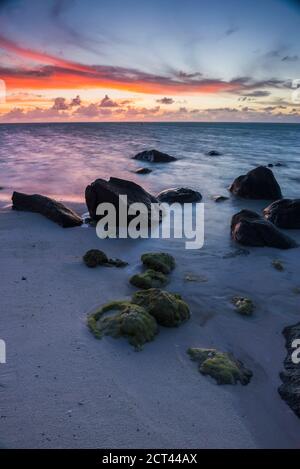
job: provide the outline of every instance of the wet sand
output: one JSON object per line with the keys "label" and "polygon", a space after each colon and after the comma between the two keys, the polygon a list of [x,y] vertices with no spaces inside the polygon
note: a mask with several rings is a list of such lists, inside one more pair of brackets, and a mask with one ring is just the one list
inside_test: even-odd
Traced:
{"label": "wet sand", "polygon": [[[161,240],[98,240],[94,228],[63,229],[37,214],[13,212],[7,208],[0,212],[1,294],[0,337],[7,342],[7,364],[0,366],[0,397],[1,401],[0,440],[4,448],[75,448],[79,447],[120,448],[277,448],[299,447],[300,421],[278,395],[279,373],[282,369],[285,352],[282,328],[299,320],[299,296],[291,290],[300,285],[298,250],[251,249],[248,256],[223,257],[239,248],[229,240],[229,226],[222,224],[218,232],[210,233],[209,225],[205,247],[196,251],[185,251],[183,241]],[[175,329],[160,328],[160,334],[140,352],[135,352],[127,342],[106,337],[100,341],[95,339],[86,327],[86,316],[94,307],[110,300],[129,297],[135,289],[128,282],[129,276],[140,270],[140,254],[152,250],[164,250],[176,256],[177,266],[172,274],[168,290],[181,293],[190,306],[192,314],[190,321]],[[255,375],[248,386],[217,386],[213,380],[198,373],[196,364],[189,359],[185,351],[191,346],[214,347],[220,350],[233,352]],[[110,257],[120,257],[130,263],[125,269],[107,268],[87,269],[81,259],[86,250],[94,247],[104,250]],[[250,296],[257,306],[252,318],[243,318],[236,313],[229,300],[235,293]],[[283,260],[285,272],[278,272],[270,265],[273,258]],[[223,204],[217,208],[230,220],[228,211],[238,208]],[[300,242],[300,234],[290,232]],[[187,275],[196,281],[185,281]]]}

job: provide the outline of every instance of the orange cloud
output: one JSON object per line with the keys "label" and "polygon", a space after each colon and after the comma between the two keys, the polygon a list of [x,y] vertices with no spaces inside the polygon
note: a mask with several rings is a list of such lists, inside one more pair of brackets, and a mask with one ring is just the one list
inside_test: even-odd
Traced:
{"label": "orange cloud", "polygon": [[241,92],[258,88],[273,87],[282,87],[283,83],[277,80],[269,80],[264,82],[256,83],[248,78],[239,78],[229,81],[218,79],[206,79],[200,73],[188,74],[182,72],[169,76],[157,75],[134,69],[114,66],[94,65],[88,66],[22,47],[12,41],[0,36],[0,48],[23,58],[39,63],[39,66],[15,68],[9,67],[0,67],[0,77],[5,80],[8,89],[32,89],[36,90],[57,89],[108,88],[141,93],[156,94],[170,94],[174,95],[182,93],[193,94],[203,93],[208,94],[214,94],[222,92]]}
{"label": "orange cloud", "polygon": [[0,35],[0,48],[24,58],[40,63],[45,64],[50,64],[61,67],[84,72],[91,72],[93,68],[76,63],[75,62],[69,61],[44,53],[42,53],[25,48],[22,47]]}

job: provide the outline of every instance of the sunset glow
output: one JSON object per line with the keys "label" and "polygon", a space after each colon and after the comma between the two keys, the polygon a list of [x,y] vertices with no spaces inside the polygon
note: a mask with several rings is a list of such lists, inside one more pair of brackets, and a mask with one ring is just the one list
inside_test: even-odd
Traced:
{"label": "sunset glow", "polygon": [[[158,2],[153,2],[150,14],[156,17],[156,26],[148,24],[143,16],[148,8],[135,8],[136,2],[130,2],[126,29],[120,19],[111,17],[113,8],[106,2],[93,2],[93,16],[77,3],[49,0],[42,4],[17,0],[12,2],[5,1],[0,3],[0,78],[5,81],[7,89],[7,101],[0,106],[0,122],[20,121],[111,120],[252,120],[299,121],[299,104],[291,99],[292,82],[300,76],[300,61],[295,49],[298,32],[295,27],[299,13],[290,2],[269,0],[266,4],[281,13],[283,20],[279,29],[273,15],[260,30],[260,23],[266,7],[257,2],[257,8],[253,8],[249,17],[234,10],[235,0],[228,1],[226,15],[218,0],[211,2],[220,7],[215,18],[215,30],[208,30],[200,10],[201,2],[191,1],[180,17],[181,6],[176,0],[177,9],[158,9]],[[190,42],[180,40],[180,21],[183,27],[189,25]],[[131,30],[135,18],[138,25],[144,24],[145,29]],[[291,39],[288,44],[283,35],[288,26]],[[169,15],[178,23],[177,27],[165,20]],[[77,29],[81,19],[88,29]],[[113,20],[102,21],[104,12]],[[268,38],[263,39],[263,28],[268,30]],[[21,35],[18,26],[22,20],[24,27]],[[39,23],[35,23],[34,15],[40,15]],[[260,37],[261,45],[257,48],[256,37]],[[100,105],[106,95],[110,99]],[[206,7],[206,16],[213,13]],[[195,26],[195,17],[200,21]],[[99,21],[95,27],[95,17]],[[239,43],[239,53],[235,48]]]}

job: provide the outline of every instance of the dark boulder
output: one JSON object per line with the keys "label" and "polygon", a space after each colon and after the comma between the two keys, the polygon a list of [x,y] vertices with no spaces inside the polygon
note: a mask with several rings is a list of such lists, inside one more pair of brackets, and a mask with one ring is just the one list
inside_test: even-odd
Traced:
{"label": "dark boulder", "polygon": [[287,355],[284,361],[284,365],[285,371],[281,372],[280,377],[283,383],[278,389],[278,391],[282,399],[285,400],[290,407],[300,419],[300,370],[299,363],[294,363],[293,358],[293,353],[296,353],[298,359],[300,353],[297,353],[295,348],[292,346],[294,341],[300,338],[300,323],[295,324],[295,325],[284,328],[283,332],[286,342]]}
{"label": "dark boulder", "polygon": [[82,218],[72,210],[68,208],[61,203],[55,200],[45,196],[37,194],[30,195],[18,192],[14,192],[12,197],[13,209],[21,211],[28,211],[42,214],[49,219],[65,228],[70,227],[80,226],[83,222]]}
{"label": "dark boulder", "polygon": [[223,202],[229,199],[229,197],[221,195],[216,195],[218,196],[213,196],[213,199],[216,203]]}
{"label": "dark boulder", "polygon": [[242,175],[235,179],[229,189],[232,193],[240,197],[252,199],[261,199],[276,200],[282,198],[281,189],[274,176],[272,171],[270,169],[263,166],[260,166],[250,171],[246,175]]}
{"label": "dark boulder", "polygon": [[273,223],[277,226],[284,229],[300,229],[300,199],[281,199],[274,202],[266,208],[265,208],[263,212],[265,218]]}
{"label": "dark boulder", "polygon": [[206,153],[208,154],[206,155],[211,156],[221,156],[221,153],[220,152],[215,150],[212,150]]}
{"label": "dark boulder", "polygon": [[151,162],[153,163],[160,162],[168,162],[175,161],[178,159],[174,157],[167,154],[154,149],[151,150],[146,150],[139,153],[134,156],[133,159]]}
{"label": "dark boulder", "polygon": [[161,192],[156,196],[159,201],[160,202],[173,203],[177,202],[182,203],[190,203],[197,202],[201,201],[202,197],[202,195],[198,192],[188,188],[170,188],[172,189],[168,189]]}
{"label": "dark boulder", "polygon": [[[158,203],[157,199],[149,193],[144,190],[141,186],[131,181],[112,177],[108,181],[101,179],[96,180],[86,188],[85,193],[86,202],[90,215],[93,220],[97,220],[101,218],[101,216],[97,216],[96,213],[97,208],[100,203],[111,203],[116,209],[117,219],[119,212],[119,195],[127,195],[127,210],[129,205],[136,202],[142,203],[147,207],[148,213],[148,218],[150,221],[150,215],[151,203]],[[128,217],[129,222],[132,217]]]}
{"label": "dark boulder", "polygon": [[283,233],[270,222],[264,219],[258,213],[248,210],[243,210],[232,216],[231,227],[231,235],[234,240],[240,244],[248,246],[262,247],[265,246],[283,249],[289,249],[297,246],[295,241]]}
{"label": "dark boulder", "polygon": [[137,174],[148,174],[152,172],[153,171],[149,168],[145,167],[146,168],[139,168],[134,172]]}

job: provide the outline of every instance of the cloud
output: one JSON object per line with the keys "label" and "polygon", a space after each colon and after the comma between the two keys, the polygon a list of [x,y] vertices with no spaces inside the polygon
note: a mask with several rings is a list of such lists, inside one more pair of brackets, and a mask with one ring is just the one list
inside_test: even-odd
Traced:
{"label": "cloud", "polygon": [[299,60],[299,56],[297,55],[292,56],[286,55],[288,56],[284,56],[281,60],[285,62],[295,62]]}
{"label": "cloud", "polygon": [[239,32],[239,28],[237,26],[233,27],[235,26],[228,28],[225,32],[225,36],[230,36],[237,32],[238,30]]}
{"label": "cloud", "polygon": [[0,47],[21,57],[38,63],[40,65],[21,67],[0,67],[0,75],[6,82],[8,88],[29,89],[75,89],[103,87],[141,93],[162,94],[168,93],[172,94],[189,93],[193,94],[230,92],[235,93],[268,87],[279,88],[286,86],[282,80],[271,79],[257,82],[249,77],[239,77],[228,81],[217,78],[205,78],[199,72],[193,73],[186,73],[182,71],[176,71],[168,75],[158,75],[131,68],[102,65],[85,65],[22,47],[0,35]]}
{"label": "cloud", "polygon": [[107,96],[109,95],[105,95],[105,96],[101,101],[99,105],[101,107],[117,107],[119,106],[118,103],[112,100]]}
{"label": "cloud", "polygon": [[266,97],[270,95],[271,93],[269,91],[263,90],[255,90],[251,92],[246,94],[245,96],[248,97]]}
{"label": "cloud", "polygon": [[170,105],[174,103],[175,102],[172,98],[164,97],[160,99],[155,100],[157,101],[155,102],[166,105]]}
{"label": "cloud", "polygon": [[79,95],[76,96],[76,97],[72,99],[70,105],[71,107],[76,106],[80,106],[81,104],[81,99]]}
{"label": "cloud", "polygon": [[52,109],[59,111],[64,110],[65,110],[69,109],[69,105],[67,103],[65,98],[61,97],[57,97],[56,99],[55,97],[54,103]]}

